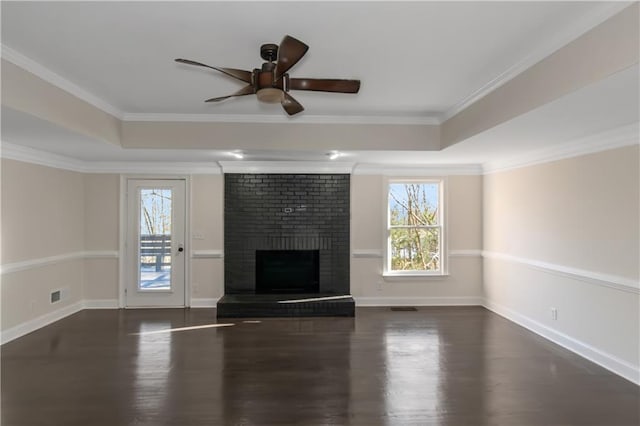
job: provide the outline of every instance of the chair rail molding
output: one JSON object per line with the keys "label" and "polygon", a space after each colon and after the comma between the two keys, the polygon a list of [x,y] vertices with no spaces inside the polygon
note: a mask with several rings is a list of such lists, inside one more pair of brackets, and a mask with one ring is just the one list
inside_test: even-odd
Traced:
{"label": "chair rail molding", "polygon": [[640,294],[640,282],[632,279],[620,276],[600,273],[572,267],[526,258],[515,256],[509,254],[490,251],[482,251],[482,258],[499,260],[519,264],[548,273],[579,280],[588,283],[636,294]]}
{"label": "chair rail molding", "polygon": [[65,253],[46,257],[30,259],[6,264],[0,266],[0,275],[12,273],[35,268],[42,267],[63,262],[84,259],[94,259],[98,258],[117,259],[119,258],[119,252],[116,250],[95,250],[93,251],[81,251]]}

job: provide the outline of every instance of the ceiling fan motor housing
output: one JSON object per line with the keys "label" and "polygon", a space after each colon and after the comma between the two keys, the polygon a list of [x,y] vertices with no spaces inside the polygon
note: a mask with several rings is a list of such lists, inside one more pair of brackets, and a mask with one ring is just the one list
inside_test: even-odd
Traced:
{"label": "ceiling fan motor housing", "polygon": [[260,53],[262,58],[267,61],[272,62],[276,60],[277,59],[278,49],[278,45],[271,43],[267,43],[269,44],[263,44],[260,49]]}

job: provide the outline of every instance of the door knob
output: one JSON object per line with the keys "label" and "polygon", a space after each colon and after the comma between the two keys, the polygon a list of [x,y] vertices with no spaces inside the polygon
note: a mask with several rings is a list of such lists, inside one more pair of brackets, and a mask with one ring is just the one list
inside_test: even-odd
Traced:
{"label": "door knob", "polygon": [[184,248],[182,244],[180,244],[178,248],[178,252],[183,252],[184,250]]}

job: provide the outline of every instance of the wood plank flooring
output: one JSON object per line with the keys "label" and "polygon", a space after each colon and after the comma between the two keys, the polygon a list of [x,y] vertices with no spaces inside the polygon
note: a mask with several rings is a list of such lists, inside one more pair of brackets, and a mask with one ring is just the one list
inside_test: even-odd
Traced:
{"label": "wood plank flooring", "polygon": [[214,309],[160,310],[86,310],[2,346],[1,414],[2,426],[77,425],[87,426],[170,425],[363,425],[508,425],[640,425],[640,388],[480,307],[419,308],[414,312],[394,312],[387,308],[357,308],[356,318],[305,318],[216,320]]}

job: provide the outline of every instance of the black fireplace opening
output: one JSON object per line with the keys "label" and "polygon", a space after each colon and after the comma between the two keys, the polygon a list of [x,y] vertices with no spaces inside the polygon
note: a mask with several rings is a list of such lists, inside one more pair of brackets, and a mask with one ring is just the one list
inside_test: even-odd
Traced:
{"label": "black fireplace opening", "polygon": [[319,250],[256,250],[256,294],[282,294],[293,293],[302,294],[319,292]]}

